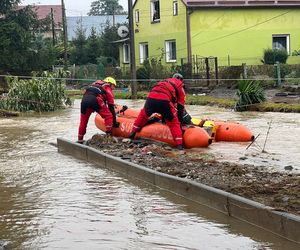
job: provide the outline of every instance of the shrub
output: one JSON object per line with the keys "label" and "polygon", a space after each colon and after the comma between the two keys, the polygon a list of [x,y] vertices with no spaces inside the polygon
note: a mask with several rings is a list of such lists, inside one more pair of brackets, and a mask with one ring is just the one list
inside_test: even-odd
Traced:
{"label": "shrub", "polygon": [[273,65],[274,64],[277,62],[285,64],[287,60],[288,56],[288,55],[285,49],[279,49],[281,50],[273,49],[265,49],[262,61],[265,64]]}
{"label": "shrub", "polygon": [[300,56],[300,48],[299,50],[295,50],[292,52],[292,56]]}
{"label": "shrub", "polygon": [[265,94],[264,90],[262,86],[262,82],[261,81],[249,80],[239,80],[238,83],[238,87],[237,94],[239,98],[235,106],[235,111],[244,111],[248,110],[251,105],[254,104],[259,103],[265,100]]}
{"label": "shrub", "polygon": [[5,97],[0,100],[0,108],[17,111],[23,112],[28,111],[53,111],[61,108],[65,105],[70,105],[71,103],[70,99],[67,96],[65,86],[65,80],[60,78],[56,79],[57,75],[44,72],[42,77],[34,77],[28,80],[20,79],[17,77],[7,77],[9,91]]}
{"label": "shrub", "polygon": [[136,73],[137,79],[149,79],[150,77],[150,72],[148,71],[147,70],[145,67],[141,67],[137,69]]}

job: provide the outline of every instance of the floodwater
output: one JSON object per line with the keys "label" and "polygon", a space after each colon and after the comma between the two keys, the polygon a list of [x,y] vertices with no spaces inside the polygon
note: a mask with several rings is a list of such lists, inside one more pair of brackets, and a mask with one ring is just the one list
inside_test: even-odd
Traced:
{"label": "floodwater", "polygon": [[249,128],[257,138],[253,144],[248,149],[249,143],[243,143],[221,142],[213,143],[209,148],[204,150],[208,153],[212,153],[217,159],[221,160],[244,163],[260,166],[264,166],[268,170],[287,171],[285,168],[295,173],[300,173],[300,113],[282,113],[268,112],[264,113],[260,112],[236,112],[223,109],[217,109],[213,107],[197,106],[188,106],[187,108],[193,117],[209,118],[213,120],[233,121],[243,124]]}
{"label": "floodwater", "polygon": [[[55,143],[57,136],[75,140],[79,117],[79,101],[76,101],[73,108],[58,112],[38,115],[29,115],[13,118],[0,118],[0,249],[92,249],[208,249],[300,249],[298,245],[270,233],[228,217],[222,214],[136,180],[129,180],[110,170],[98,168],[90,164],[59,153],[51,143]],[[227,111],[204,107],[188,107],[193,115],[203,114],[222,119],[236,118],[253,128],[255,133],[264,133],[268,129],[267,120],[276,118],[278,114],[264,114],[268,116],[263,123],[263,114],[249,114],[239,117]],[[222,150],[223,144],[218,143],[210,148],[212,152],[222,152],[223,158],[236,156],[230,150],[242,147],[245,151],[245,145],[230,146],[228,150]],[[283,151],[277,151],[279,147],[272,148],[272,136],[270,131],[270,140],[267,144],[266,150],[280,156]],[[86,139],[90,138],[94,133],[98,132],[91,118]],[[142,106],[142,101],[128,101],[120,100],[120,104],[137,107]],[[299,117],[287,123],[299,128]],[[294,165],[294,155],[290,155],[292,159],[286,164]],[[290,131],[290,138],[295,137],[295,131]],[[285,153],[289,152],[284,144]]]}

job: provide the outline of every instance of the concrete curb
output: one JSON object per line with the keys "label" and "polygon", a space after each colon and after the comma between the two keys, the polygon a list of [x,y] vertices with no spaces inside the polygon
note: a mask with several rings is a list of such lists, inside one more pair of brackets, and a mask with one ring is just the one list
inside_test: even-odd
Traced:
{"label": "concrete curb", "polygon": [[300,244],[300,217],[292,214],[276,211],[272,208],[245,198],[211,187],[199,183],[194,181],[184,179],[158,172],[153,170],[118,158],[101,152],[97,150],[59,137],[57,140],[58,151],[95,164],[99,166],[109,168],[128,176],[136,178],[164,189],[219,211],[233,217],[264,229],[285,238]]}

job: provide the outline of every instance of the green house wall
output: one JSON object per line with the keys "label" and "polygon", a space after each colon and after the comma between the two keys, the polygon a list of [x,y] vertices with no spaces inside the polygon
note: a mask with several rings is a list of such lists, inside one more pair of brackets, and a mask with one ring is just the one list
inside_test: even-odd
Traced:
{"label": "green house wall", "polygon": [[[300,56],[291,56],[292,52],[300,49],[300,8],[287,8],[283,7],[279,8],[240,8],[201,8],[193,9],[190,15],[191,47],[192,55],[207,57],[212,56],[218,58],[218,63],[220,66],[227,65],[240,65],[245,62],[248,65],[257,65],[262,64],[263,50],[268,48],[272,48],[272,35],[290,35],[290,55],[288,61],[289,64],[300,64]],[[173,0],[160,0],[160,22],[152,23],[150,15],[150,0],[137,0],[133,10],[134,19],[135,53],[137,67],[141,67],[139,45],[141,43],[148,43],[149,54],[149,58],[161,58],[163,63],[171,65],[173,63],[166,63],[165,48],[165,40],[176,39],[177,59],[176,64],[180,65],[183,58],[185,63],[187,60],[187,44],[186,7],[182,1],[178,0],[178,15],[173,17]],[[129,67],[129,64],[123,64],[123,50],[120,46],[120,60],[122,68]],[[139,23],[135,22],[135,10],[139,10],[140,16]]]}
{"label": "green house wall", "polygon": [[[263,49],[272,48],[272,35],[290,35],[290,54],[295,50],[299,50],[300,46],[300,9],[272,8],[274,9],[255,9],[205,9],[194,11],[190,17],[191,22],[192,54],[203,56],[214,56],[218,57],[219,65],[240,65],[244,63],[251,65],[261,64],[261,60],[263,57]],[[290,56],[287,63],[300,63],[300,56]]]}
{"label": "green house wall", "polygon": [[[133,14],[134,12],[135,45],[135,49],[136,63],[137,67],[141,66],[140,59],[139,43],[148,43],[149,57],[152,58],[161,58],[163,63],[166,63],[165,49],[165,41],[175,39],[177,48],[177,63],[180,64],[180,58],[186,57],[187,53],[186,30],[186,12],[185,5],[179,0],[178,1],[178,15],[173,17],[173,0],[164,0],[160,1],[160,22],[155,23],[151,22],[150,11],[150,0],[147,1],[139,0],[134,7]],[[139,10],[140,15],[140,19],[139,24],[135,22],[135,10]]]}

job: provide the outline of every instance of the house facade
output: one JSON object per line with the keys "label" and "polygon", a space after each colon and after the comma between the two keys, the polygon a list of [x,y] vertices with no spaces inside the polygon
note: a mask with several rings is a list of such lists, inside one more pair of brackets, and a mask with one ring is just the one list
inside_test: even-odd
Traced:
{"label": "house facade", "polygon": [[[173,64],[192,63],[195,57],[216,57],[220,66],[233,65],[240,65],[244,62],[248,65],[257,65],[262,64],[263,53],[264,49],[285,49],[289,55],[288,64],[300,64],[300,56],[292,56],[293,51],[300,49],[300,0],[194,0],[137,0],[133,6],[134,22],[135,51],[137,67],[141,66],[144,60],[154,58],[161,59],[164,64]],[[120,48],[121,62],[122,67],[128,65],[130,60],[126,56],[130,48],[125,42]]]}

